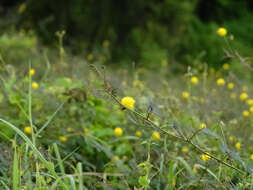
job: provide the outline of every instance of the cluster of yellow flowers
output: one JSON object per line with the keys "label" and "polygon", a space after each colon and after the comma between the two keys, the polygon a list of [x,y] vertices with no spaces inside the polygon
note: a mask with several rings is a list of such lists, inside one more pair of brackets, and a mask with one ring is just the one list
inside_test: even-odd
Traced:
{"label": "cluster of yellow flowers", "polygon": [[222,86],[225,85],[225,80],[223,78],[219,78],[218,80],[217,78],[217,84],[218,86]]}
{"label": "cluster of yellow flowers", "polygon": [[94,57],[92,53],[90,53],[89,55],[88,53],[87,60],[91,62],[92,61],[94,60]]}
{"label": "cluster of yellow flowers", "polygon": [[[34,70],[36,69],[31,68],[29,71],[29,75],[32,76],[34,76],[36,71]],[[32,88],[37,89],[39,86],[40,85],[36,82],[32,82],[31,86],[32,84]]]}
{"label": "cluster of yellow flowers", "polygon": [[182,147],[181,151],[184,153],[188,153],[189,151],[190,150],[186,147]]}
{"label": "cluster of yellow flowers", "polygon": [[218,27],[217,34],[222,37],[223,37],[227,35],[227,30],[225,28],[221,27],[219,29]]}
{"label": "cluster of yellow flowers", "polygon": [[184,99],[188,99],[190,95],[190,93],[186,91],[185,90],[182,94],[182,96]]}
{"label": "cluster of yellow flowers", "polygon": [[[114,129],[114,135],[117,136],[122,136],[123,134],[123,129],[119,127],[118,127]],[[153,139],[151,140],[156,140],[154,141],[160,140],[160,134],[158,132],[154,131],[152,134],[151,138]],[[139,131],[136,131],[135,135],[138,137],[142,137],[142,132],[138,130]]]}
{"label": "cluster of yellow flowers", "polygon": [[60,135],[59,140],[64,143],[68,141],[66,140],[68,140],[66,136],[61,136]]}
{"label": "cluster of yellow flowers", "polygon": [[30,126],[26,126],[24,129],[24,132],[29,135],[32,134],[32,128]]}
{"label": "cluster of yellow flowers", "polygon": [[205,163],[210,159],[212,158],[210,156],[206,154],[202,154],[201,157],[202,161]]}
{"label": "cluster of yellow flowers", "polygon": [[191,78],[191,83],[196,84],[198,84],[198,78],[195,76]]}
{"label": "cluster of yellow flowers", "polygon": [[235,145],[235,147],[238,151],[240,149],[241,145],[240,141],[239,143],[238,141]]}
{"label": "cluster of yellow flowers", "polygon": [[229,68],[229,64],[225,63],[224,65],[223,63],[223,68],[224,70],[228,70]]}
{"label": "cluster of yellow flowers", "polygon": [[205,123],[201,123],[200,128],[202,129],[206,127],[206,124]]}
{"label": "cluster of yellow flowers", "polygon": [[124,97],[123,99],[122,97],[121,103],[123,106],[129,109],[133,109],[132,110],[134,109],[135,100],[131,97]]}

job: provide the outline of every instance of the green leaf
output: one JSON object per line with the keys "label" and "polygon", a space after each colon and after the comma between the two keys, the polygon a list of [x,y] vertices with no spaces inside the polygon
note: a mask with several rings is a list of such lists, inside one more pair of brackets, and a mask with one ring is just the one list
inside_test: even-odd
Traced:
{"label": "green leaf", "polygon": [[149,186],[150,179],[149,181],[148,176],[140,176],[138,180],[138,183],[143,187],[148,188]]}
{"label": "green leaf", "polygon": [[19,174],[18,159],[17,150],[16,152],[16,148],[15,146],[14,154],[13,169],[13,190],[18,190],[20,189],[19,186],[20,179],[19,176],[20,178]]}

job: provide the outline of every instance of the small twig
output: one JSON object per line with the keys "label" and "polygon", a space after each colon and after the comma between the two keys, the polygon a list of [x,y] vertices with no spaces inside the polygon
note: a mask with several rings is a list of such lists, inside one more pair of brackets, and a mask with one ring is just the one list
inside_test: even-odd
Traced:
{"label": "small twig", "polygon": [[[85,176],[96,176],[102,178],[109,176],[116,177],[124,177],[125,175],[126,174],[118,173],[107,173],[91,172],[83,172],[82,175]],[[70,175],[72,174],[68,174],[65,176],[71,176],[76,177],[74,176],[78,176],[81,174],[74,174]]]}
{"label": "small twig", "polygon": [[191,141],[198,133],[204,129],[205,128],[201,128],[197,130],[196,130],[189,139]]}

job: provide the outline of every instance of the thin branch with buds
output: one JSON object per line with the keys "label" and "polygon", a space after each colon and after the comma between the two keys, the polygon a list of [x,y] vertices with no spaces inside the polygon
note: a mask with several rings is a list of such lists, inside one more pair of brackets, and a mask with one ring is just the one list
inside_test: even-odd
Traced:
{"label": "thin branch with buds", "polygon": [[[93,65],[91,65],[95,70],[99,76],[103,78],[104,82],[104,89],[107,94],[120,106],[133,113],[139,117],[147,124],[154,129],[159,131],[164,134],[171,140],[180,141],[186,143],[187,143],[192,146],[195,151],[200,153],[203,154],[207,155],[217,162],[235,170],[243,174],[247,174],[244,171],[228,163],[209,153],[204,150],[197,145],[192,142],[192,137],[194,137],[196,134],[193,136],[189,138],[186,138],[175,135],[161,128],[157,125],[151,120],[144,115],[143,114],[131,109],[126,108],[125,106],[121,104],[120,100],[113,94],[111,92],[108,81],[106,79],[105,75],[101,75],[101,74],[97,68]],[[198,130],[197,134],[199,132]]]}

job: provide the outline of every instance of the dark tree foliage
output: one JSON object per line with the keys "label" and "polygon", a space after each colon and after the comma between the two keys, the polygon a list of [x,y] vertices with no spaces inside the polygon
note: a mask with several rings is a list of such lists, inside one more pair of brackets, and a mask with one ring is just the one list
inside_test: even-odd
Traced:
{"label": "dark tree foliage", "polygon": [[[252,46],[252,38],[250,37],[253,29],[252,25],[253,5],[252,0],[214,0],[210,1],[204,0],[183,0],[179,1],[171,0],[159,0],[153,1],[139,0],[135,1],[127,0],[64,0],[58,1],[46,0],[40,1],[28,0],[24,1],[18,0],[3,0],[0,6],[0,16],[8,15],[9,10],[17,10],[21,3],[25,2],[26,8],[16,21],[16,26],[21,29],[34,30],[45,44],[52,45],[57,42],[55,32],[59,30],[66,30],[67,35],[64,41],[64,45],[69,47],[73,53],[79,54],[85,52],[90,52],[101,45],[104,40],[110,40],[110,46],[111,62],[116,62],[124,60],[129,63],[135,61],[151,67],[158,64],[165,59],[172,61],[176,60],[184,64],[192,64],[193,60],[198,59],[202,62],[206,62],[212,65],[217,64],[216,60],[220,53],[214,46],[221,46],[221,41],[214,35],[219,26],[224,26],[239,39],[239,47],[243,49],[247,52]],[[246,43],[245,48],[241,43]],[[245,28],[243,31],[239,25]]]}

